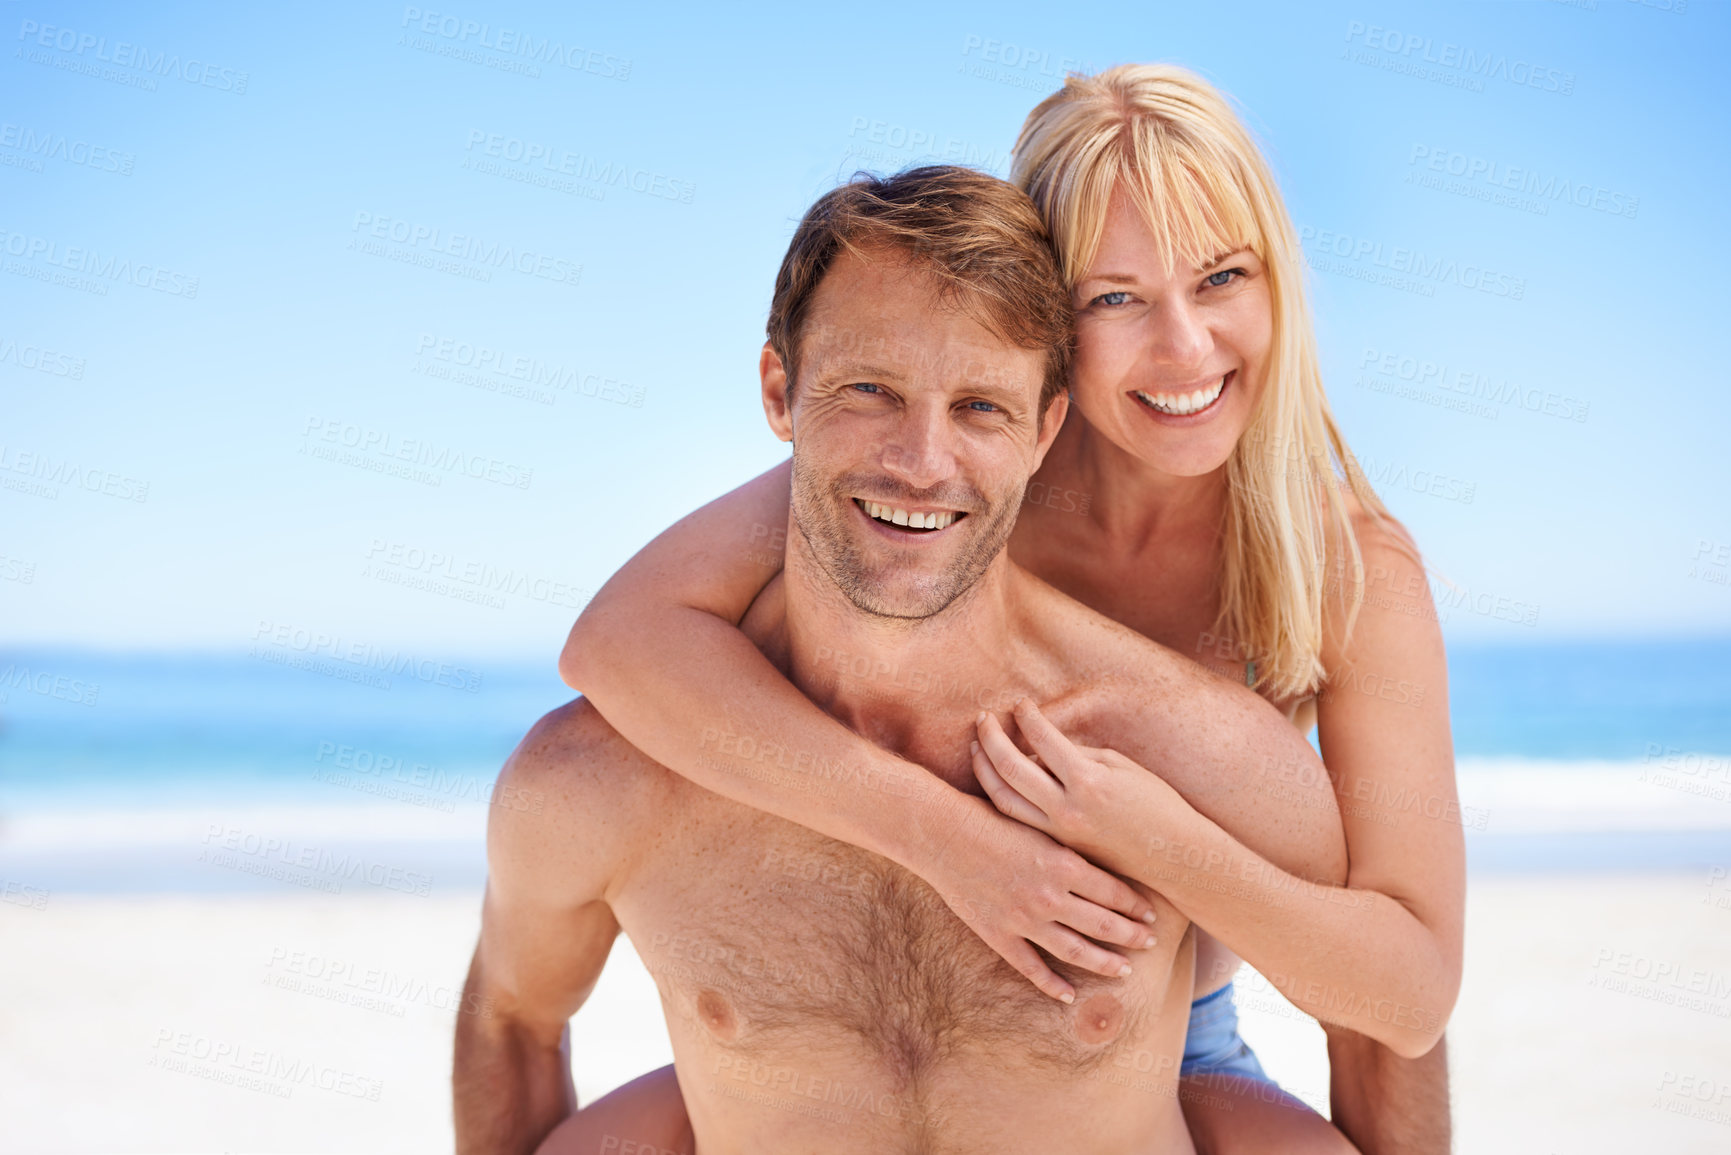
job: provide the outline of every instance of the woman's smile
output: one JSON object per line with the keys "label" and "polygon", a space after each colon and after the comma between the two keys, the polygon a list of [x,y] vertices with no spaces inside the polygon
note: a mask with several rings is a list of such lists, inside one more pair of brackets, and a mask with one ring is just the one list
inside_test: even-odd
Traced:
{"label": "woman's smile", "polygon": [[1213,409],[1235,377],[1238,370],[1232,370],[1219,377],[1188,390],[1158,391],[1133,390],[1130,395],[1153,414],[1164,417],[1195,417]]}

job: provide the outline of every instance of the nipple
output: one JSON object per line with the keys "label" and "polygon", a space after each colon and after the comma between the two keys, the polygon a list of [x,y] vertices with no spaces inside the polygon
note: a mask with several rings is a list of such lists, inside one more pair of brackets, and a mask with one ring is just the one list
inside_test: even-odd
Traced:
{"label": "nipple", "polygon": [[703,989],[698,996],[696,1006],[698,1016],[704,1024],[719,1040],[731,1040],[737,1032],[737,1021],[733,1010],[724,996],[712,989]]}
{"label": "nipple", "polygon": [[1116,1038],[1122,1028],[1125,1014],[1123,1004],[1114,996],[1102,993],[1089,997],[1077,1006],[1075,1014],[1075,1031],[1081,1042],[1089,1044],[1101,1044],[1109,1042]]}

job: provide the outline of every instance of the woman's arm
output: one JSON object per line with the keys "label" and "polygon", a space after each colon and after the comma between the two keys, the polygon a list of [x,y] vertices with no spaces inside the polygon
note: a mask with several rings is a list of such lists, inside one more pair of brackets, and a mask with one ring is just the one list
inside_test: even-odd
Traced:
{"label": "woman's arm", "polygon": [[[1044,767],[1021,755],[993,718],[982,720],[976,772],[999,808],[1160,892],[1181,911],[1258,969],[1296,1005],[1319,1019],[1360,1032],[1408,1059],[1425,1054],[1438,1041],[1459,992],[1464,905],[1464,839],[1455,791],[1442,641],[1421,565],[1374,528],[1361,530],[1369,583],[1351,644],[1324,655],[1330,681],[1318,704],[1321,749],[1341,813],[1350,864],[1344,888],[1317,884],[1296,877],[1254,852],[1148,772],[1117,753],[1074,746],[1029,706],[1018,710],[1017,723]],[[1252,773],[1253,789],[1296,806],[1312,805],[1315,764],[1267,757]],[[1164,851],[1150,854],[1150,831],[1159,833]]]}
{"label": "woman's arm", "polygon": [[1152,907],[1129,886],[1043,834],[1001,817],[991,806],[856,734],[813,704],[737,628],[751,604],[781,566],[788,519],[791,466],[783,464],[684,518],[640,551],[596,595],[573,628],[559,663],[563,679],[582,693],[620,734],[650,757],[716,793],[889,858],[927,881],[982,939],[1047,994],[1071,1002],[1074,988],[1052,970],[1034,947],[1088,971],[1115,976],[1125,972],[1126,958],[1089,940],[1135,948],[1148,946]]}

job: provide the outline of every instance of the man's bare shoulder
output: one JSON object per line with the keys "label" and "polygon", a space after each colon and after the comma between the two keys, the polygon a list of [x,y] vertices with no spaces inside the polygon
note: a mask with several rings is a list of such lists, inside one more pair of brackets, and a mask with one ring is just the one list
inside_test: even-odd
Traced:
{"label": "man's bare shoulder", "polygon": [[[500,781],[510,777],[515,785],[541,790],[588,793],[640,789],[645,771],[667,771],[627,742],[586,699],[579,697],[543,715],[525,735],[507,761]],[[634,774],[617,773],[627,769],[640,771]]]}
{"label": "man's bare shoulder", "polygon": [[554,878],[559,872],[545,870],[551,866],[586,867],[579,877],[606,863],[616,867],[629,857],[646,825],[676,787],[675,775],[627,743],[586,700],[579,698],[544,715],[523,738],[500,773],[489,815],[488,854],[494,870],[511,863],[537,863],[537,873]]}
{"label": "man's bare shoulder", "polygon": [[1182,792],[1206,786],[1187,759],[1168,761],[1166,755],[1183,750],[1179,737],[1195,729],[1198,718],[1207,718],[1210,731],[1245,735],[1274,724],[1291,729],[1279,713],[1254,691],[1118,623],[1031,576],[1024,604],[1030,611],[1028,641],[1047,662],[1052,691],[1041,708],[1054,723],[1083,744],[1114,748],[1155,767]]}
{"label": "man's bare shoulder", "polygon": [[[1059,656],[1048,669],[1050,690],[1041,711],[1074,742],[1119,751],[1166,781],[1196,810],[1275,865],[1309,879],[1337,883],[1346,877],[1345,845],[1329,779],[1303,736],[1270,704],[1248,688],[1053,592],[1032,592],[1026,604],[1037,610],[1029,638],[1039,658],[1049,651]],[[1298,804],[1277,798],[1265,788],[1270,768],[1290,765],[1304,770]]]}
{"label": "man's bare shoulder", "polygon": [[1253,700],[1257,696],[1185,656],[1083,604],[1025,570],[1019,570],[1023,636],[1052,667],[1058,681],[1070,684],[1076,694],[1087,690],[1089,699],[1116,700],[1128,695],[1184,694],[1204,685],[1231,695],[1239,688]]}

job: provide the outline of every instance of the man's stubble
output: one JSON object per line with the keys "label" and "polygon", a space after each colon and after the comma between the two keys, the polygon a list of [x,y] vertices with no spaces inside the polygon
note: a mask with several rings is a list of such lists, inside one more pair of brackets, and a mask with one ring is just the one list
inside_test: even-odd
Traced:
{"label": "man's stubble", "polygon": [[[853,606],[875,617],[921,621],[939,614],[976,584],[997,556],[1005,549],[1019,509],[1019,488],[993,501],[966,483],[942,484],[923,491],[901,486],[881,474],[845,473],[826,483],[794,453],[791,503],[795,528],[824,572]],[[967,512],[966,516],[944,533],[967,529],[966,547],[941,571],[918,578],[905,598],[892,591],[907,587],[894,580],[894,567],[872,567],[857,546],[857,537],[845,526],[854,495],[892,505],[933,505]]]}

